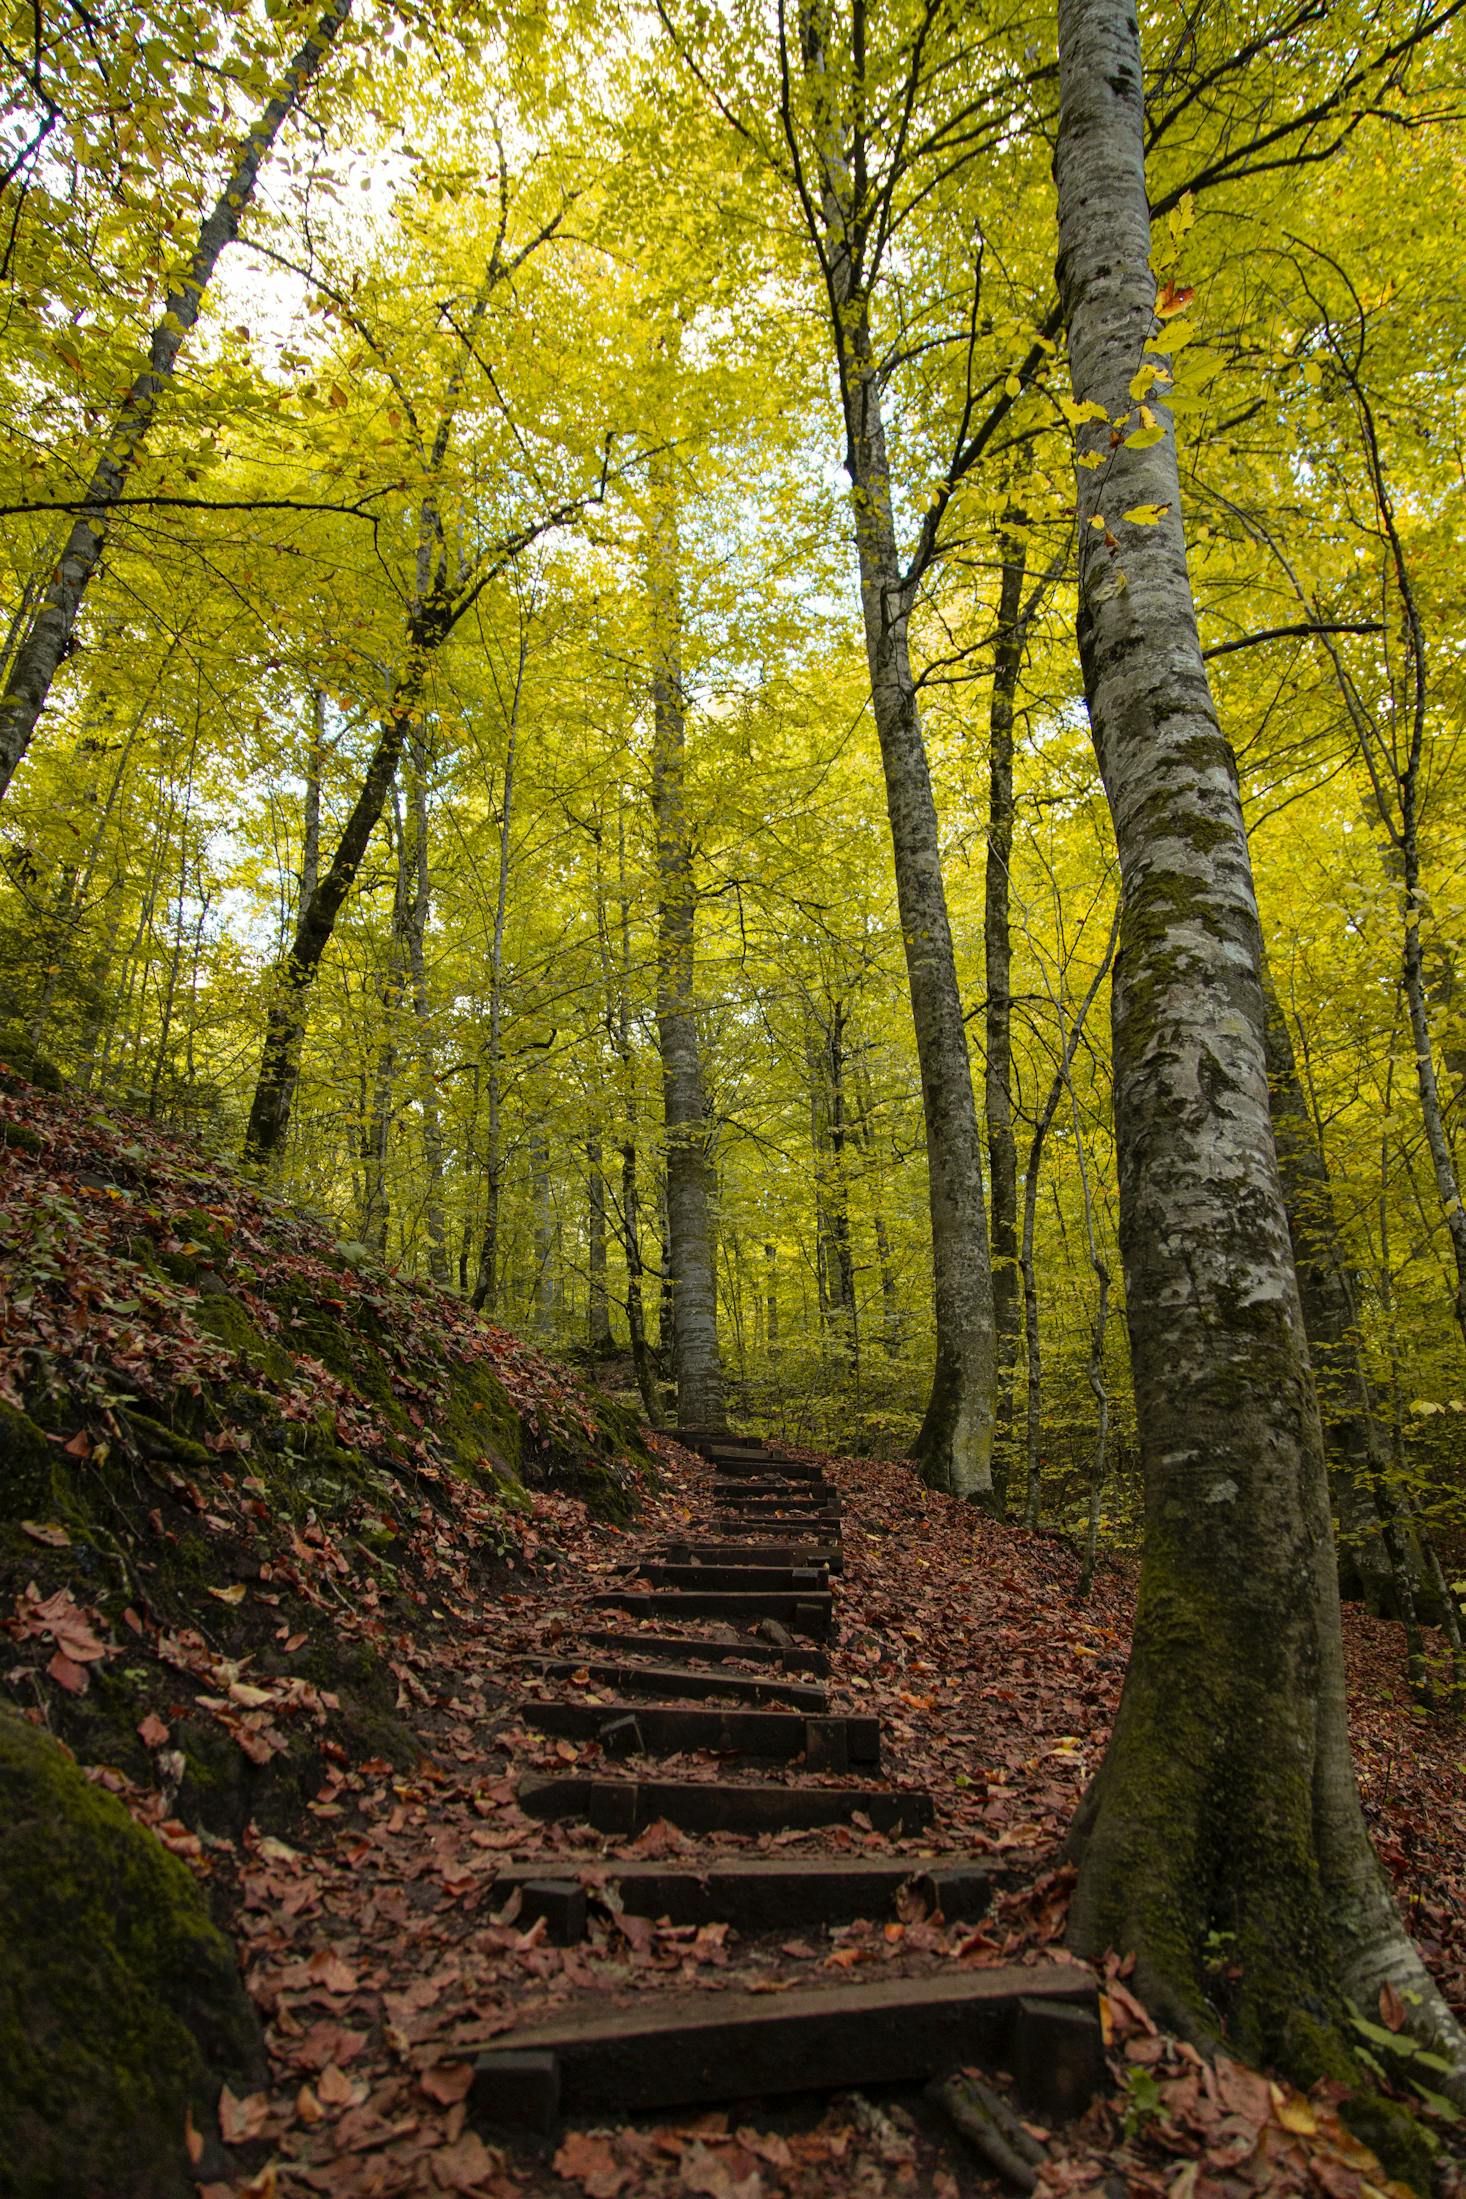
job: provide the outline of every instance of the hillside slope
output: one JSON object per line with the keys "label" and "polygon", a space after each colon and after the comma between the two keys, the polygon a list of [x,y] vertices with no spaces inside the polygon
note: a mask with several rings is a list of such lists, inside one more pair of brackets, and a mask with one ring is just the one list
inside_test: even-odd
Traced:
{"label": "hillside slope", "polygon": [[[77,1875],[117,1837],[117,1819],[87,1825],[85,1796],[107,1788],[196,1872],[221,1920],[234,1908],[239,1863],[263,1840],[341,1815],[334,1793],[357,1766],[407,1771],[432,1751],[434,1651],[489,1594],[536,1556],[535,1491],[578,1497],[599,1518],[624,1518],[652,1478],[652,1461],[631,1419],[524,1345],[435,1290],[415,1287],[152,1127],[47,1093],[0,1069],[0,1624],[7,1636],[0,1757],[65,1814]],[[0,2000],[34,2029],[69,2025],[78,1965],[101,1981],[136,1958],[122,1945],[98,1948],[95,1915],[45,1953],[66,1913],[65,1893],[9,1846],[0,1849],[0,1906],[22,1922],[0,1959]],[[25,2129],[35,2086],[55,2081],[0,2024],[0,2133]],[[159,2010],[150,2003],[117,2047],[116,2100],[130,2095],[121,2061],[155,2051]],[[90,1774],[87,1788],[21,1742],[20,1722],[52,1734]],[[226,2011],[232,2050],[214,2069],[240,2068],[245,2004]],[[137,1885],[150,1868],[141,1850],[116,1864]],[[182,2188],[164,2170],[138,2192]],[[201,1911],[167,1929],[206,1930]]]}

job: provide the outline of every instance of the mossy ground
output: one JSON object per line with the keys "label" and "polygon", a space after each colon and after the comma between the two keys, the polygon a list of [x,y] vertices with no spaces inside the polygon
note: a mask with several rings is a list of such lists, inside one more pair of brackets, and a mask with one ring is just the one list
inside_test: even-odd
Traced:
{"label": "mossy ground", "polygon": [[0,2191],[14,2199],[190,2199],[195,2187],[185,2137],[187,2117],[208,2141],[221,2083],[246,2092],[266,2073],[263,2042],[229,1942],[210,1920],[193,1878],[114,1798],[89,1783],[53,1740],[9,1711],[0,1711],[0,1877],[5,1915],[0,1940]]}

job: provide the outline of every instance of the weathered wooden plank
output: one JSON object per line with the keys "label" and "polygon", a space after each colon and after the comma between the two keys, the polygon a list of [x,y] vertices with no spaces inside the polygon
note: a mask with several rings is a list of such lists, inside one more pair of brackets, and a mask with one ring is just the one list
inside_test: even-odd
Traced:
{"label": "weathered wooden plank", "polygon": [[922,2081],[975,2061],[1009,2065],[1021,2081],[1038,2074],[1025,2047],[1023,2008],[1062,2009],[1076,2020],[1064,2043],[1073,2065],[1068,2104],[1080,2108],[1102,2080],[1095,1979],[1077,1966],[1057,1963],[1034,1968],[1000,1967],[770,1993],[649,1994],[622,2008],[571,2008],[551,2021],[509,2033],[476,2062],[470,2107],[485,2122],[515,2117],[519,2095],[514,2070],[496,2060],[502,2054],[552,2055],[560,2080],[560,2111],[566,2115],[631,2111],[875,2083]]}
{"label": "weathered wooden plank", "polygon": [[646,1558],[627,1564],[627,1574],[658,1587],[729,1590],[751,1593],[769,1591],[803,1594],[828,1591],[830,1577],[826,1568],[816,1564],[763,1566],[710,1563],[686,1563]]}
{"label": "weathered wooden plank", "polygon": [[600,1591],[589,1600],[599,1608],[617,1608],[649,1617],[719,1618],[751,1625],[764,1618],[775,1618],[799,1635],[818,1640],[827,1639],[833,1624],[833,1600],[828,1591],[793,1593],[663,1589],[641,1591],[629,1588]]}
{"label": "weathered wooden plank", "polygon": [[808,1682],[715,1670],[699,1671],[668,1664],[648,1664],[587,1658],[537,1658],[522,1660],[549,1677],[566,1677],[587,1670],[594,1681],[632,1692],[697,1699],[716,1695],[756,1702],[786,1703],[807,1712],[822,1713],[828,1709],[828,1690]]}
{"label": "weathered wooden plank", "polygon": [[848,1821],[857,1811],[867,1815],[876,1831],[917,1837],[929,1826],[933,1815],[931,1797],[923,1792],[894,1792],[884,1788],[799,1786],[772,1783],[621,1780],[580,1774],[562,1776],[526,1773],[520,1777],[516,1800],[525,1814],[542,1819],[580,1817],[607,1834],[631,1835],[663,1817],[681,1830],[748,1832],[815,1829]]}
{"label": "weathered wooden plank", "polygon": [[784,1648],[742,1636],[734,1638],[588,1628],[584,1638],[591,1645],[690,1663],[718,1663],[735,1660],[818,1676],[829,1674],[829,1659],[827,1651],[795,1645]]}
{"label": "weathered wooden plank", "polygon": [[717,1515],[711,1523],[719,1533],[755,1533],[767,1535],[772,1531],[805,1533],[816,1536],[839,1535],[840,1523],[837,1516],[799,1512],[771,1512],[746,1514],[731,1512]]}
{"label": "weathered wooden plank", "polygon": [[821,1566],[836,1574],[843,1570],[843,1553],[837,1542],[815,1540],[801,1541],[793,1539],[746,1543],[715,1539],[706,1541],[674,1540],[662,1545],[661,1556],[666,1562],[704,1565],[715,1564],[757,1567],[766,1565]]}
{"label": "weathered wooden plank", "polygon": [[697,1749],[787,1762],[811,1752],[810,1761],[821,1769],[844,1770],[848,1764],[870,1772],[878,1769],[880,1756],[880,1719],[868,1715],[807,1717],[795,1710],[646,1704],[525,1699],[517,1707],[520,1717],[538,1730],[569,1739],[597,1740],[607,1725],[625,1716],[634,1717],[645,1752],[659,1755]]}
{"label": "weathered wooden plank", "polygon": [[708,1462],[714,1467],[714,1479],[756,1480],[765,1478],[804,1485],[833,1486],[821,1468],[766,1456],[719,1454]]}
{"label": "weathered wooden plank", "polygon": [[[689,1866],[616,1860],[580,1869],[579,1880],[593,1896],[597,1883],[613,1884],[625,1910],[682,1925],[724,1921],[743,1934],[784,1933],[847,1923],[859,1918],[884,1919],[896,1916],[902,1891],[952,1922],[972,1922],[987,1914],[1001,1871],[963,1859],[844,1858],[804,1857],[785,1859],[732,1857]],[[497,1906],[514,1887],[566,1875],[565,1858],[556,1857],[552,1871],[543,1861],[504,1866],[495,1873],[493,1898]]]}

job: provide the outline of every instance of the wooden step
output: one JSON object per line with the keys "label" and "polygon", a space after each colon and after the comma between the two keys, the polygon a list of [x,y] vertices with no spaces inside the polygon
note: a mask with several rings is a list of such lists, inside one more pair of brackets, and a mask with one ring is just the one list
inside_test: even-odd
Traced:
{"label": "wooden step", "polygon": [[[894,1919],[903,1888],[949,1922],[975,1922],[988,1912],[999,1871],[958,1857],[857,1859],[730,1857],[681,1866],[616,1859],[578,1873],[568,1884],[611,1883],[626,1911],[687,1926],[724,1921],[742,1934],[787,1933],[844,1924],[861,1918]],[[567,1861],[562,1855],[496,1869],[492,1899],[497,1907],[517,1885],[563,1880]]]}
{"label": "wooden step", "polygon": [[716,1462],[712,1477],[715,1485],[722,1483],[757,1486],[766,1483],[829,1491],[834,1491],[836,1485],[817,1468],[799,1468],[771,1460],[759,1462]]}
{"label": "wooden step", "polygon": [[589,1671],[592,1679],[627,1691],[688,1698],[727,1696],[755,1702],[780,1702],[820,1714],[828,1710],[828,1691],[807,1682],[714,1670],[697,1671],[666,1664],[639,1664],[628,1661],[586,1659],[540,1658],[525,1660],[548,1677],[570,1677],[580,1671]]}
{"label": "wooden step", "polygon": [[857,1812],[866,1815],[877,1832],[917,1837],[932,1823],[932,1798],[924,1792],[894,1792],[884,1788],[803,1786],[776,1783],[621,1780],[584,1774],[560,1775],[524,1773],[518,1782],[517,1805],[528,1815],[542,1819],[580,1818],[607,1835],[630,1837],[662,1818],[683,1831],[757,1833],[816,1829],[849,1822]]}
{"label": "wooden step", "polygon": [[776,1512],[794,1513],[838,1522],[843,1515],[839,1500],[794,1492],[786,1493],[736,1490],[713,1493],[714,1509],[737,1512],[746,1517]]}
{"label": "wooden step", "polygon": [[843,1553],[837,1544],[830,1542],[788,1540],[746,1543],[722,1540],[696,1541],[672,1540],[661,1546],[660,1557],[664,1562],[702,1565],[715,1564],[754,1567],[774,1565],[822,1566],[834,1574],[843,1571]]}
{"label": "wooden step", "polygon": [[770,1992],[645,1993],[626,2006],[572,2006],[549,2021],[504,2034],[475,2064],[470,2112],[485,2123],[518,2120],[549,2129],[560,2117],[627,2112],[824,2089],[927,2080],[974,2062],[1008,2067],[1030,2112],[1078,2113],[1105,2079],[1094,1977],[1073,1964],[1054,1963],[1031,1967],[970,1967],[954,1973]]}
{"label": "wooden step", "polygon": [[764,1592],[760,1594],[727,1590],[652,1589],[644,1592],[629,1588],[600,1591],[589,1600],[594,1607],[620,1609],[651,1618],[720,1618],[736,1624],[752,1625],[765,1618],[774,1618],[798,1635],[817,1640],[827,1640],[833,1625],[833,1600],[829,1591],[796,1593]]}
{"label": "wooden step", "polygon": [[634,1728],[634,1737],[619,1730],[610,1744],[620,1753],[672,1754],[700,1750],[783,1761],[806,1757],[826,1770],[878,1770],[880,1757],[880,1720],[873,1715],[806,1715],[790,1709],[727,1709],[699,1706],[523,1699],[517,1706],[518,1715],[537,1730],[569,1739],[603,1742],[609,1728]]}
{"label": "wooden step", "polygon": [[828,1487],[834,1487],[821,1467],[748,1454],[743,1456],[719,1456],[710,1461],[714,1468],[714,1479],[745,1480],[771,1479],[783,1482]]}
{"label": "wooden step", "polygon": [[647,1558],[626,1566],[627,1575],[661,1588],[732,1590],[751,1593],[773,1592],[802,1595],[829,1592],[829,1574],[824,1566],[791,1564],[771,1566],[740,1565],[729,1563],[683,1563]]}
{"label": "wooden step", "polygon": [[800,1646],[779,1647],[762,1641],[742,1637],[733,1640],[697,1635],[675,1635],[587,1628],[584,1639],[592,1645],[620,1652],[631,1652],[686,1663],[720,1663],[736,1660],[820,1677],[829,1674],[829,1658],[826,1651]]}
{"label": "wooden step", "polygon": [[820,1537],[838,1537],[841,1531],[839,1516],[826,1513],[787,1512],[717,1513],[709,1524],[718,1534],[735,1533],[797,1533]]}

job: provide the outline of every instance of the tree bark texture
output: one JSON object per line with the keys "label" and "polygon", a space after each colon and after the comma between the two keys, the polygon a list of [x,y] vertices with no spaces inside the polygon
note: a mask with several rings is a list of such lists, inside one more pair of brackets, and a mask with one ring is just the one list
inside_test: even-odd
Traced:
{"label": "tree bark texture", "polygon": [[[1216,719],[1196,636],[1170,416],[1149,393],[1161,437],[1111,445],[1111,434],[1140,426],[1131,385],[1149,351],[1162,363],[1144,176],[1144,99],[1137,25],[1128,0],[1060,0],[1059,272],[1075,398],[1104,412],[1082,428],[1076,473],[1080,554],[1079,640],[1095,745],[1116,831],[1122,878],[1121,940],[1113,991],[1114,1102],[1127,1311],[1145,1493],[1145,1538],[1131,1661],[1110,1745],[1072,1829],[1079,1870],[1069,1929],[1079,1948],[1134,1952],[1137,1989],[1159,2019],[1189,2033],[1277,2063],[1304,2081],[1350,2068],[1344,2000],[1372,2010],[1385,1981],[1418,1998],[1410,2020],[1457,2059],[1466,2045],[1403,1929],[1365,1831],[1349,1752],[1336,1572],[1323,1450],[1269,1114],[1259,929],[1234,759]],[[1208,1962],[1219,1932],[1228,1933],[1229,1966]]]}
{"label": "tree bark texture", "polygon": [[672,1356],[679,1426],[721,1427],[726,1413],[719,1342],[713,1235],[714,1172],[695,1004],[695,883],[685,781],[686,737],[677,579],[678,537],[670,492],[661,486],[651,526],[648,566],[652,633],[653,784],[658,890],[658,1028],[663,1080],[668,1256],[672,1306]]}
{"label": "tree bark texture", "polygon": [[124,396],[87,488],[85,506],[73,524],[31,626],[16,651],[0,710],[0,797],[4,794],[29,744],[59,666],[72,641],[84,595],[99,566],[111,518],[142,455],[160,400],[172,377],[184,341],[197,321],[204,296],[222,252],[236,238],[261,168],[285,122],[300,105],[350,11],[352,0],[332,0],[289,65],[282,88],[264,109],[239,146],[230,175],[199,230],[185,275],[167,297],[164,311],[152,333],[147,364]]}

